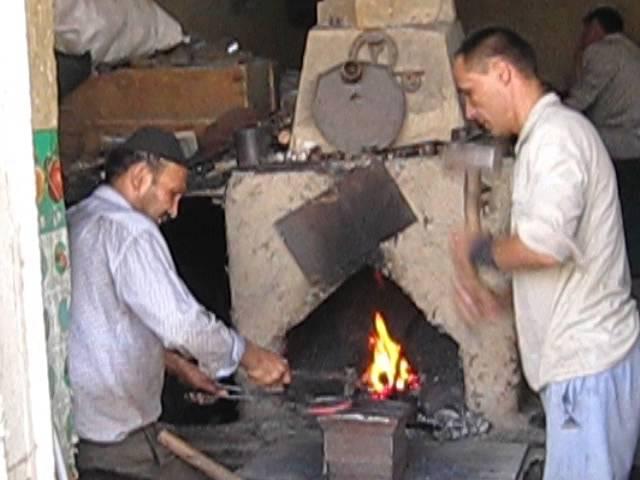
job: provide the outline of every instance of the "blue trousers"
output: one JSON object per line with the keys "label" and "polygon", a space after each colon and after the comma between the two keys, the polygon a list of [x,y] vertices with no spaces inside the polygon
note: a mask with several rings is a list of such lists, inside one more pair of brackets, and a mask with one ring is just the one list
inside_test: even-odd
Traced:
{"label": "blue trousers", "polygon": [[540,392],[546,415],[546,458],[544,480],[628,480],[633,461],[636,445],[640,430],[640,342],[637,343],[624,359],[606,371],[593,375],[550,384]]}

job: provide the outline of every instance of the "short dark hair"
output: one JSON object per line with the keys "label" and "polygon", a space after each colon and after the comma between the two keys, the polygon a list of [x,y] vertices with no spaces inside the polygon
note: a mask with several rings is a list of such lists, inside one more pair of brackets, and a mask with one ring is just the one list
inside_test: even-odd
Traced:
{"label": "short dark hair", "polygon": [[161,158],[151,153],[140,151],[134,151],[125,147],[119,146],[111,150],[106,158],[105,167],[105,181],[111,185],[128,170],[132,166],[138,163],[144,162],[151,168],[154,173],[160,170],[162,166],[162,162]]}
{"label": "short dark hair", "polygon": [[521,72],[528,76],[537,77],[537,62],[535,52],[529,43],[512,30],[502,27],[493,26],[481,29],[469,35],[458,49],[455,55],[464,57],[465,62],[480,63],[484,65],[485,61],[495,57],[501,57],[513,65]]}
{"label": "short dark hair", "polygon": [[614,8],[610,6],[602,6],[590,11],[583,19],[584,25],[589,24],[594,21],[597,21],[598,23],[607,34],[622,32],[624,29],[624,22],[620,13]]}

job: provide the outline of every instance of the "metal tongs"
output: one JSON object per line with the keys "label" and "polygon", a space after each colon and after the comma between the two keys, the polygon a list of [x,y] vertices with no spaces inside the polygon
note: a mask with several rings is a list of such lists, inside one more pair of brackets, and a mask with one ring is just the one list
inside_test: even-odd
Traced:
{"label": "metal tongs", "polygon": [[[215,387],[220,390],[215,394],[199,391],[191,391],[184,393],[184,399],[194,404],[203,406],[213,404],[220,400],[243,401],[254,401],[268,397],[281,396],[293,397],[292,393],[296,390],[289,385],[266,388],[258,388],[256,387],[249,389],[242,386],[226,384],[227,383],[216,382]],[[340,398],[352,398],[357,390],[362,387],[359,377],[354,368],[345,368],[345,372],[327,372],[323,373],[300,370],[291,370],[292,379],[298,380],[317,381],[339,381],[344,383],[342,394]]]}
{"label": "metal tongs", "polygon": [[220,400],[243,401],[254,401],[262,397],[267,396],[280,395],[285,393],[285,389],[281,387],[251,392],[241,386],[235,385],[224,384],[216,382],[215,386],[219,389],[219,392],[214,394],[198,391],[194,391],[186,392],[184,396],[185,400],[198,405],[210,405],[215,403]]}

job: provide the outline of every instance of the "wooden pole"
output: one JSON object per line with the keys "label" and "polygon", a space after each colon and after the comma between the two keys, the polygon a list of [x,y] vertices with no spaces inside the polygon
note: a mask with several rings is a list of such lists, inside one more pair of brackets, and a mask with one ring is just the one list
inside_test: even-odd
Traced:
{"label": "wooden pole", "polygon": [[480,218],[481,214],[481,184],[482,186],[480,170],[474,171],[468,170],[465,175],[465,193],[464,202],[466,226],[471,231],[475,233],[480,233],[481,229],[481,222]]}
{"label": "wooden pole", "polygon": [[164,429],[158,435],[157,439],[161,444],[181,459],[214,480],[243,480],[237,475],[216,462],[189,444],[181,438]]}

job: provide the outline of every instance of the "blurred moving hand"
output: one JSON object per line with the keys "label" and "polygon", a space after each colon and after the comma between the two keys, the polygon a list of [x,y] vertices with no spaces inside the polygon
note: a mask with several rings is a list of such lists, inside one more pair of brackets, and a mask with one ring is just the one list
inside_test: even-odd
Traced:
{"label": "blurred moving hand", "polygon": [[283,357],[276,353],[258,346],[249,340],[246,340],[246,349],[240,363],[246,372],[250,380],[260,386],[267,387],[283,386],[290,383],[291,379],[290,369],[287,360]]}

